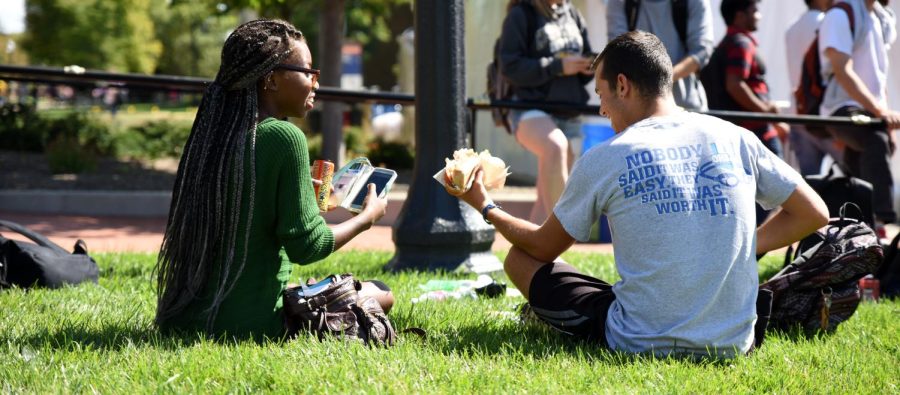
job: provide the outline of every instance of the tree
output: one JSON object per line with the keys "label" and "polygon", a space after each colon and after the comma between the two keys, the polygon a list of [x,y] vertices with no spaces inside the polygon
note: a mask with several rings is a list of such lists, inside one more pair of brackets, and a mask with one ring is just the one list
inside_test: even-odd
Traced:
{"label": "tree", "polygon": [[76,64],[84,67],[126,72],[153,73],[163,46],[154,37],[154,23],[150,16],[150,10],[163,4],[152,0],[28,0],[26,4],[26,32],[22,45],[33,62],[57,66]]}
{"label": "tree", "polygon": [[153,16],[156,28],[156,36],[163,46],[156,71],[160,74],[185,75],[213,78],[218,70],[222,46],[228,33],[238,23],[234,13],[212,12],[204,3],[181,1],[172,3],[167,7],[161,7]]}
{"label": "tree", "polygon": [[0,63],[11,65],[27,65],[29,62],[27,55],[24,50],[21,49],[19,44],[21,41],[22,33],[18,34],[13,34],[9,35],[5,34],[0,34]]}

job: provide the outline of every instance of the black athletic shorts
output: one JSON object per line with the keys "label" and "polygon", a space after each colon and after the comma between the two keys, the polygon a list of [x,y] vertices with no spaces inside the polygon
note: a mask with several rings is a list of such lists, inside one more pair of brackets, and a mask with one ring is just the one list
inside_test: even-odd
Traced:
{"label": "black athletic shorts", "polygon": [[557,261],[543,266],[535,274],[531,282],[529,292],[529,303],[535,315],[559,331],[590,341],[598,342],[604,346],[608,346],[605,336],[607,313],[615,297],[610,284],[590,276],[581,273],[569,264]]}

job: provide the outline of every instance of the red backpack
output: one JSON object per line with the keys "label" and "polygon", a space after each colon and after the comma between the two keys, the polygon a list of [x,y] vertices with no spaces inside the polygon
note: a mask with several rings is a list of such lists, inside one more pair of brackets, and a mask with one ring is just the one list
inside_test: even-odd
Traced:
{"label": "red backpack", "polygon": [[[797,113],[803,115],[819,115],[819,108],[823,101],[825,90],[829,81],[823,79],[821,71],[821,61],[818,46],[819,35],[817,30],[815,38],[806,51],[804,55],[802,64],[800,84],[794,93],[797,106]],[[829,9],[839,9],[844,11],[848,15],[851,35],[853,35],[855,30],[854,14],[851,4],[844,2],[838,2]]]}

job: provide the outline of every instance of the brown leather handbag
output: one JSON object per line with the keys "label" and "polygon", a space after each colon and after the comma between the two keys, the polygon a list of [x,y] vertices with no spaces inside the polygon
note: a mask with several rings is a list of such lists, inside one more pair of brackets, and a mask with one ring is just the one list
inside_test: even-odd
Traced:
{"label": "brown leather handbag", "polygon": [[360,298],[358,292],[361,288],[361,283],[350,274],[332,275],[316,285],[310,286],[303,285],[286,289],[283,294],[286,328],[290,338],[294,338],[300,331],[314,332],[320,340],[329,337],[361,341],[367,345],[390,346],[396,342],[397,334],[377,300],[369,297]]}

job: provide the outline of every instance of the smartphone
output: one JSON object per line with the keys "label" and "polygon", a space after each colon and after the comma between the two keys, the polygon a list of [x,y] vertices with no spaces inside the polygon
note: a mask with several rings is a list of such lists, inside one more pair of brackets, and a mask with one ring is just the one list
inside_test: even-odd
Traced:
{"label": "smartphone", "polygon": [[369,190],[368,184],[375,184],[378,198],[384,197],[392,185],[397,176],[396,172],[392,170],[383,168],[375,168],[366,181],[362,185],[357,194],[351,203],[349,209],[351,211],[358,212],[362,210],[362,207]]}
{"label": "smartphone", "polygon": [[324,290],[330,285],[335,282],[335,276],[328,276],[328,277],[314,284],[307,286],[301,286],[300,296],[307,298],[314,296],[320,293]]}

